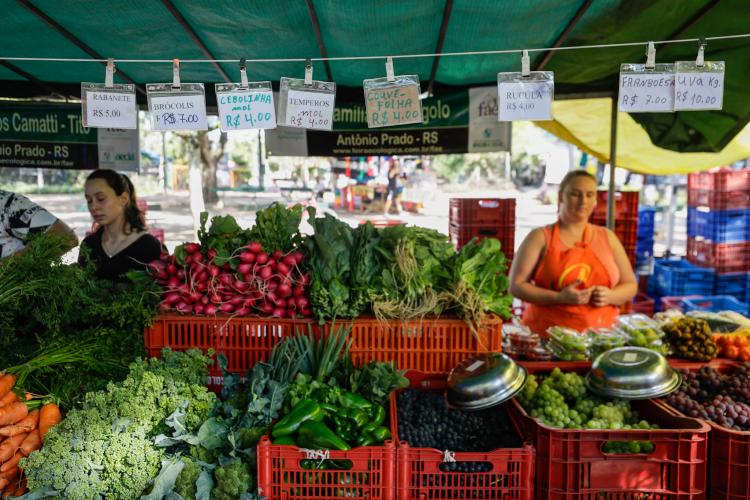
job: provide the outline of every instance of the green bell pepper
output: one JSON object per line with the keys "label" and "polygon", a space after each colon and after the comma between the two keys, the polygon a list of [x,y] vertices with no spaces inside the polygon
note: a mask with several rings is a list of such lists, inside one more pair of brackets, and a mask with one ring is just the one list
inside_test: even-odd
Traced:
{"label": "green bell pepper", "polygon": [[343,407],[348,408],[366,409],[372,407],[371,403],[361,396],[352,392],[348,391],[342,391],[341,394],[340,400]]}
{"label": "green bell pepper", "polygon": [[356,429],[359,429],[365,426],[370,420],[370,419],[366,411],[352,408],[347,412],[347,416],[349,420],[353,422]]}
{"label": "green bell pepper", "polygon": [[386,411],[384,406],[380,405],[377,405],[370,409],[370,422],[375,423],[378,427],[384,423],[386,416]]}
{"label": "green bell pepper", "polygon": [[303,422],[310,420],[318,422],[322,421],[325,415],[319,404],[306,398],[293,407],[290,413],[276,423],[272,430],[272,436],[275,437],[287,436],[295,433]]}
{"label": "green bell pepper", "polygon": [[371,446],[377,443],[376,439],[370,434],[366,435],[360,435],[355,442],[357,446]]}
{"label": "green bell pepper", "polygon": [[287,436],[281,436],[273,440],[273,444],[276,445],[288,445],[297,446],[297,444],[293,436],[289,435]]}
{"label": "green bell pepper", "polygon": [[322,422],[311,420],[305,420],[299,427],[299,431],[298,442],[303,442],[311,444],[313,449],[333,449],[345,451],[352,449],[349,445]]}
{"label": "green bell pepper", "polygon": [[371,434],[378,442],[382,442],[387,439],[391,438],[391,433],[389,429],[385,426],[381,426],[373,430]]}
{"label": "green bell pepper", "polygon": [[373,422],[370,422],[359,430],[359,434],[360,436],[369,435],[379,427],[379,425]]}

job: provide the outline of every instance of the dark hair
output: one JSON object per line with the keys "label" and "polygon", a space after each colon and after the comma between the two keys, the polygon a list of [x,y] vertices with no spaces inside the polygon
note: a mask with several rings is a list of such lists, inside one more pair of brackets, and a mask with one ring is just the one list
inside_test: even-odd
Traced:
{"label": "dark hair", "polygon": [[596,177],[586,171],[587,170],[580,169],[569,171],[566,175],[565,175],[560,184],[558,192],[560,198],[564,192],[565,188],[575,179],[581,177],[589,178],[598,186]]}
{"label": "dark hair", "polygon": [[123,229],[129,225],[131,229],[140,232],[146,229],[145,217],[143,213],[137,205],[137,199],[134,186],[129,178],[125,175],[110,169],[99,169],[94,171],[87,177],[86,182],[97,179],[103,179],[114,191],[117,196],[128,193],[129,197],[129,201],[124,210],[125,220],[126,225]]}

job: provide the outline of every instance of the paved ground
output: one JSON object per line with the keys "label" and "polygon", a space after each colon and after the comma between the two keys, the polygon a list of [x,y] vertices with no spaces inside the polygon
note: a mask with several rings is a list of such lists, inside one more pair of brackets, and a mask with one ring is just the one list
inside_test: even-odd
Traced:
{"label": "paved ground", "polygon": [[[153,195],[144,197],[148,202],[147,220],[150,226],[163,229],[165,233],[165,242],[170,250],[182,242],[195,240],[187,192],[176,192],[165,195]],[[542,204],[536,197],[536,191],[520,192],[513,189],[487,192],[460,193],[460,196],[483,197],[503,197],[512,196],[517,197],[516,248],[531,229],[555,221],[555,206]],[[47,208],[74,228],[79,238],[83,238],[92,225],[83,195],[29,195],[31,199]],[[276,201],[284,201],[278,193],[261,193],[256,195],[248,193],[227,193],[222,195],[222,207],[208,207],[211,214],[233,214],[244,228],[253,225],[256,211]],[[449,199],[455,194],[447,193],[432,193],[420,214],[405,213],[391,218],[402,220],[406,223],[435,229],[448,234]],[[677,216],[675,227],[675,243],[672,249],[677,253],[684,253],[685,237],[685,211]],[[338,209],[337,215],[354,226],[364,219],[382,219],[382,215],[376,214],[351,213]],[[657,217],[657,256],[665,250],[666,230]],[[319,205],[319,210],[334,212],[326,205]],[[78,254],[74,251],[71,258]]]}

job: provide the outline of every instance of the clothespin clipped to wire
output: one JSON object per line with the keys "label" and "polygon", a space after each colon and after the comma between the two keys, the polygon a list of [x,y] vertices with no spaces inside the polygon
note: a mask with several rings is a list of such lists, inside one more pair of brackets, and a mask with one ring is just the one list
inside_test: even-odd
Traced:
{"label": "clothespin clipped to wire", "polygon": [[395,76],[393,64],[393,59],[390,55],[386,59],[385,68],[386,66],[386,77],[388,82],[394,82],[395,80]]}
{"label": "clothespin clipped to wire", "polygon": [[113,88],[114,85],[113,80],[113,76],[116,70],[113,58],[109,58],[106,63],[105,76],[105,88]]}
{"label": "clothespin clipped to wire", "polygon": [[655,47],[654,42],[650,41],[647,47],[646,54],[647,58],[645,66],[646,69],[653,70],[655,67]]}
{"label": "clothespin clipped to wire", "polygon": [[701,37],[699,41],[699,46],[698,53],[696,59],[696,67],[701,68],[705,66],[704,55],[705,47],[707,43],[704,37]]}
{"label": "clothespin clipped to wire", "polygon": [[521,77],[530,77],[530,61],[529,57],[528,50],[523,50],[521,60]]}
{"label": "clothespin clipped to wire", "polygon": [[240,88],[245,89],[247,89],[249,86],[247,75],[246,66],[246,58],[242,58],[240,61],[240,76],[241,80],[240,84]]}
{"label": "clothespin clipped to wire", "polygon": [[313,66],[311,60],[312,59],[307,58],[305,64],[305,70],[304,85],[309,86],[311,86],[313,82]]}
{"label": "clothespin clipped to wire", "polygon": [[173,78],[172,89],[177,90],[181,89],[180,74],[180,63],[179,59],[173,59]]}

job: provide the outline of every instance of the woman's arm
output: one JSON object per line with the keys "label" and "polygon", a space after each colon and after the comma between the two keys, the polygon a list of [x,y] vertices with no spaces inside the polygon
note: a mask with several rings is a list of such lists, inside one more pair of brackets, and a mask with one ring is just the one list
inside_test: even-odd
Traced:
{"label": "woman's arm", "polygon": [[513,259],[509,279],[510,283],[509,290],[512,295],[527,302],[542,304],[551,304],[557,301],[558,292],[539,287],[531,283],[532,276],[545,249],[546,242],[542,229],[535,229],[525,238]]}
{"label": "woman's arm", "polygon": [[630,301],[636,294],[638,290],[637,282],[629,260],[623,246],[615,234],[610,230],[608,230],[608,237],[611,248],[613,252],[614,259],[620,274],[620,281],[611,289],[607,292],[601,292],[598,286],[592,297],[592,302],[594,306],[613,305],[618,306]]}

